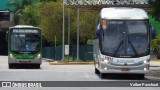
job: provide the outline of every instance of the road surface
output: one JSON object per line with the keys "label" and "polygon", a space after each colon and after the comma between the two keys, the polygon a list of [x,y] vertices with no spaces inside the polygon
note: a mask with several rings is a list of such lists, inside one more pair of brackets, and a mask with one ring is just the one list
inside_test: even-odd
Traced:
{"label": "road surface", "polygon": [[[49,63],[45,61],[43,61],[43,62],[40,69],[38,69],[27,67],[17,67],[13,69],[8,69],[8,65],[7,56],[0,56],[0,81],[130,81],[137,80],[137,78],[133,77],[114,77],[102,79],[97,75],[94,72],[94,66],[92,65],[49,65]],[[92,87],[94,88],[88,87],[78,87],[80,88],[72,87],[74,88],[69,87],[63,88],[64,87],[61,87],[57,88],[27,88],[27,90],[43,90],[41,89],[48,90],[87,90],[103,90],[110,89],[117,90],[115,89],[124,90],[131,90],[136,88],[134,88],[124,87],[126,88],[120,87],[116,88],[112,87],[102,87],[104,88],[98,87]],[[151,67],[151,73],[146,75],[144,80],[160,80],[160,77],[156,74],[155,73],[159,70],[160,70],[158,66],[156,65],[155,67]],[[159,90],[160,88],[146,87],[142,88],[137,88],[139,90],[145,89],[146,90]],[[12,88],[0,88],[0,90],[9,90]],[[26,90],[26,88],[21,88],[21,90]],[[13,88],[12,90],[17,90],[17,88]]]}

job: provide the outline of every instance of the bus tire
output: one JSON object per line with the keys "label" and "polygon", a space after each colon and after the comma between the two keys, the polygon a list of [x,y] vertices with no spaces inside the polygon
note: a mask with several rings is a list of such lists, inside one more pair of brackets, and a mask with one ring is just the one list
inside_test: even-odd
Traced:
{"label": "bus tire", "polygon": [[10,70],[11,69],[13,68],[13,64],[8,64]]}
{"label": "bus tire", "polygon": [[40,68],[40,64],[37,64],[35,65],[38,70]]}
{"label": "bus tire", "polygon": [[100,73],[98,69],[96,67],[95,69],[95,74],[99,74]]}
{"label": "bus tire", "polygon": [[145,74],[138,74],[138,79],[144,79],[145,78]]}
{"label": "bus tire", "polygon": [[100,73],[100,78],[105,78],[105,73]]}

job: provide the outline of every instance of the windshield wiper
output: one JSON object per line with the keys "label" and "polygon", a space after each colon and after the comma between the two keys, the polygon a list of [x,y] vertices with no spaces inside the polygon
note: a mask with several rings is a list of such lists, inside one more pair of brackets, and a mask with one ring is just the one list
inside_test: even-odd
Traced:
{"label": "windshield wiper", "polygon": [[138,56],[137,52],[130,40],[128,40],[128,41],[132,48],[136,56]]}
{"label": "windshield wiper", "polygon": [[114,53],[113,56],[114,57],[117,53],[121,45],[123,44],[124,40],[122,40],[118,46],[118,47]]}
{"label": "windshield wiper", "polygon": [[[17,33],[16,33],[18,37],[18,39],[19,39],[21,44],[22,44],[22,40],[19,35],[21,34]],[[22,51],[22,47],[20,47],[20,51]]]}
{"label": "windshield wiper", "polygon": [[18,38],[22,44],[22,40],[19,35],[21,34],[16,33],[18,37]]}

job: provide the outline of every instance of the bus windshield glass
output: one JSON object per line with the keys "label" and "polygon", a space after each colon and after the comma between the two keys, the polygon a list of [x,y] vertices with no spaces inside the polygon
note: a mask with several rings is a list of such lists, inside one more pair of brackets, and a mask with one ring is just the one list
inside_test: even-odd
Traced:
{"label": "bus windshield glass", "polygon": [[148,27],[148,20],[111,20],[107,21],[106,19],[106,27],[103,28],[100,41],[101,41],[100,45],[102,53],[105,54],[115,57],[139,57],[145,55],[149,53],[149,48]]}
{"label": "bus windshield glass", "polygon": [[40,31],[37,29],[12,29],[11,34],[11,38],[10,36],[11,40],[11,51],[24,52],[35,52],[40,50]]}

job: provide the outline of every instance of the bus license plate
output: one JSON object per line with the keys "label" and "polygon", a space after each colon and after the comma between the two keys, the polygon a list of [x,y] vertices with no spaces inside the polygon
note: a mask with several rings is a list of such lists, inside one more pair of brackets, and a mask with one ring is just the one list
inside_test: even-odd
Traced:
{"label": "bus license plate", "polygon": [[28,60],[25,60],[21,61],[21,63],[29,63],[29,61]]}
{"label": "bus license plate", "polygon": [[130,69],[128,68],[121,68],[121,71],[130,71]]}

